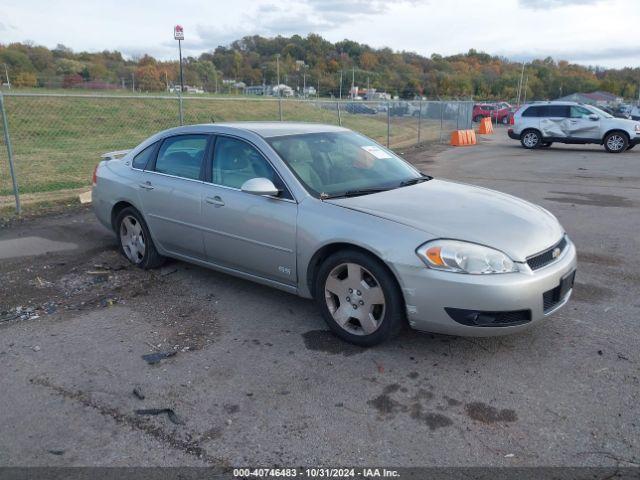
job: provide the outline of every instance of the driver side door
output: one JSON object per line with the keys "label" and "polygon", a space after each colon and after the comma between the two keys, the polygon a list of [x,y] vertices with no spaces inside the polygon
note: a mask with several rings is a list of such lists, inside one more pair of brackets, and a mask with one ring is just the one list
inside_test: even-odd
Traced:
{"label": "driver side door", "polygon": [[[284,183],[268,160],[251,144],[239,138],[220,135],[215,140],[207,181],[203,188],[202,209],[206,260],[217,265],[289,285],[295,285],[297,281],[296,262],[296,244],[297,204]],[[251,194],[241,190],[242,185],[248,180],[260,177],[269,178],[280,191],[278,196],[263,196]]]}
{"label": "driver side door", "polygon": [[600,119],[595,120],[589,117],[594,114],[589,110],[581,106],[572,105],[569,110],[568,127],[568,138],[585,139],[598,139],[601,137],[600,132]]}

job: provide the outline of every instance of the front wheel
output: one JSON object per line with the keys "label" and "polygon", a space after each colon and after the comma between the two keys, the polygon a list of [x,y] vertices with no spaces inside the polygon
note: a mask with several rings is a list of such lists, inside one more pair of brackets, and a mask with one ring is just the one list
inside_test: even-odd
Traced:
{"label": "front wheel", "polygon": [[607,152],[612,153],[620,153],[625,151],[628,147],[629,142],[627,137],[625,134],[618,132],[612,132],[607,135],[604,140],[604,145]]}
{"label": "front wheel", "polygon": [[118,215],[116,220],[116,224],[119,243],[121,253],[133,264],[141,268],[146,269],[154,268],[159,266],[164,262],[164,258],[158,253],[152,240],[147,226],[141,214],[134,208],[129,207],[122,210]]}
{"label": "front wheel", "polygon": [[315,299],[329,328],[338,336],[348,342],[362,346],[372,346],[391,338],[401,330],[405,321],[402,297],[394,277],[382,263],[370,255],[357,251],[345,250],[334,254],[327,258],[320,267],[315,281]]}
{"label": "front wheel", "polygon": [[541,135],[538,131],[534,130],[526,130],[522,135],[521,139],[521,143],[524,148],[530,149],[534,149],[540,146],[542,139]]}

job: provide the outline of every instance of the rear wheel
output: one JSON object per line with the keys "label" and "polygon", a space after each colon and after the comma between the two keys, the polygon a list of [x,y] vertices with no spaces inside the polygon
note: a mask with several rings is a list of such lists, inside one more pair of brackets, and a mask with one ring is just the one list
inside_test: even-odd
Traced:
{"label": "rear wheel", "polygon": [[618,132],[611,132],[605,137],[604,142],[604,146],[607,152],[612,153],[619,153],[623,152],[628,148],[629,142],[628,137],[624,133]]}
{"label": "rear wheel", "polygon": [[521,143],[524,148],[530,149],[534,149],[539,147],[542,142],[542,138],[540,133],[535,130],[525,130],[521,136]]}
{"label": "rear wheel", "polygon": [[147,269],[158,267],[164,262],[164,258],[158,253],[152,240],[147,226],[141,214],[135,208],[129,207],[122,210],[118,215],[116,221],[117,231],[121,253],[133,264],[142,268]]}
{"label": "rear wheel", "polygon": [[338,336],[348,342],[362,346],[372,346],[391,338],[400,331],[405,322],[402,297],[394,277],[380,261],[363,252],[347,250],[333,254],[320,266],[315,283],[315,299],[329,328]]}

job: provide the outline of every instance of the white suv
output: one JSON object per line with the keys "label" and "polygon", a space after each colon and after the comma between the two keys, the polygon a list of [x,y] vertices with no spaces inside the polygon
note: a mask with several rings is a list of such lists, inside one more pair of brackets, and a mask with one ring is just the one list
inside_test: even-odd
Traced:
{"label": "white suv", "polygon": [[524,106],[515,113],[513,127],[508,130],[509,137],[520,141],[523,147],[530,149],[542,147],[548,147],[554,142],[577,144],[595,143],[603,145],[609,153],[620,153],[630,149],[640,142],[640,122],[617,118],[593,106],[569,102],[541,102]]}

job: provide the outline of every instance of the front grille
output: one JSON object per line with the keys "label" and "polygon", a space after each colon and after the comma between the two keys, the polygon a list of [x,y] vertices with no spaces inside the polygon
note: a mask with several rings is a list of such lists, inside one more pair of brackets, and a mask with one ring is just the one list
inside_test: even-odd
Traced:
{"label": "front grille", "polygon": [[[537,270],[557,260],[558,256],[563,252],[567,245],[567,240],[565,235],[560,241],[560,242],[543,252],[527,259],[527,263],[532,270]],[[559,254],[554,257],[554,251],[559,248]]]}
{"label": "front grille", "polygon": [[521,325],[531,321],[531,310],[503,311],[479,311],[446,307],[445,310],[452,319],[461,324],[469,326],[480,327],[500,327]]}

